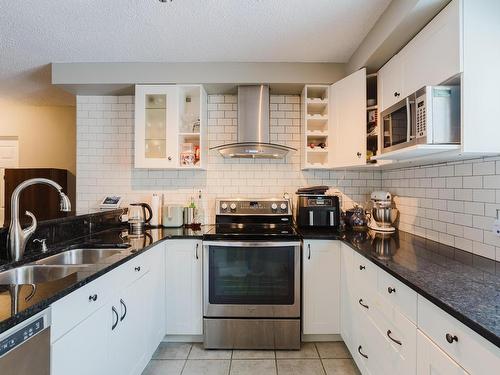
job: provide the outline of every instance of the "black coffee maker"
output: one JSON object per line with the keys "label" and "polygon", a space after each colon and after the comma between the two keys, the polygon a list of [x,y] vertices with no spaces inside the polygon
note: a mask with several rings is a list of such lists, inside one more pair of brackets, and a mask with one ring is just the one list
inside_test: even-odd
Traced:
{"label": "black coffee maker", "polygon": [[334,229],[338,229],[340,225],[340,202],[338,196],[333,196],[310,194],[299,194],[297,199],[296,212],[296,222],[299,227],[326,227]]}

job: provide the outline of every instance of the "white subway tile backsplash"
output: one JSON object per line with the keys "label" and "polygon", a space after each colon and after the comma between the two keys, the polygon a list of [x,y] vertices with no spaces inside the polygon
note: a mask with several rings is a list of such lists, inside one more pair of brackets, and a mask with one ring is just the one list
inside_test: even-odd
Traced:
{"label": "white subway tile backsplash", "polygon": [[[491,232],[491,226],[496,215],[496,211],[500,206],[500,161],[496,158],[481,158],[438,165],[387,171],[382,172],[381,187],[390,191],[395,195],[395,202],[400,211],[400,219],[405,229],[415,234],[444,243],[451,244],[453,236],[455,246],[464,250],[495,259],[500,259],[500,240]],[[416,206],[409,210],[410,202],[416,202]]]}
{"label": "white subway tile backsplash", "polygon": [[[254,196],[280,195],[284,192],[293,193],[300,186],[319,184],[334,186],[343,192],[343,200],[346,207],[356,203],[365,205],[372,190],[384,189],[391,192],[400,211],[400,229],[471,252],[500,260],[500,240],[491,233],[491,226],[500,204],[500,160],[496,158],[485,158],[411,168],[382,171],[300,171],[300,154],[292,154],[285,160],[226,160],[213,151],[208,152],[208,171],[182,171],[133,169],[134,96],[77,96],[77,210],[95,208],[104,195],[114,193],[124,195],[126,203],[137,200],[149,200],[152,192],[164,192],[168,202],[185,203],[201,189],[207,202],[208,221],[213,221],[213,199],[221,195]],[[271,140],[301,149],[300,96],[271,95]],[[237,133],[237,95],[208,95],[208,138],[210,146],[236,141]]]}

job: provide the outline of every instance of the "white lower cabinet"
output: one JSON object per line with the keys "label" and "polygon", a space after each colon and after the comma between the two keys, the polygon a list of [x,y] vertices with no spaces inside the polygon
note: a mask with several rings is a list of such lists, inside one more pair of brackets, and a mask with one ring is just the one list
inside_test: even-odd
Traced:
{"label": "white lower cabinet", "polygon": [[302,315],[303,329],[303,334],[340,334],[340,241],[322,240],[305,240],[303,243],[303,259],[302,263],[303,267],[303,311]]}
{"label": "white lower cabinet", "polygon": [[418,331],[418,336],[417,340],[418,344],[417,350],[418,352],[417,375],[464,375],[469,374],[436,345],[424,334],[420,331]]}
{"label": "white lower cabinet", "polygon": [[345,342],[362,374],[404,375],[427,375],[490,374],[500,367],[500,350],[466,326],[395,278],[383,269],[348,246],[341,243],[341,335]]}
{"label": "white lower cabinet", "polygon": [[166,272],[165,276],[166,294],[166,335],[201,335],[203,331],[202,290],[202,244],[201,240],[183,239],[177,240],[169,240],[166,244]]}
{"label": "white lower cabinet", "polygon": [[[156,306],[165,306],[155,300],[164,300],[162,284],[157,282],[163,277],[161,272],[162,264],[158,268],[155,262],[163,258],[164,245],[160,244],[127,262],[86,286],[56,302],[52,305],[53,319],[52,323],[56,329],[51,338],[51,375],[126,374],[132,375],[141,373],[164,334],[164,319],[162,313],[154,310]],[[78,312],[83,308],[91,312],[91,306],[96,306],[92,312],[82,320],[82,316]],[[73,305],[74,316],[71,324],[72,314],[68,313],[69,305]],[[159,296],[152,292],[153,287],[158,287]],[[67,314],[64,319],[59,319],[63,313]]]}
{"label": "white lower cabinet", "polygon": [[105,305],[84,320],[61,338],[51,345],[51,375],[64,375],[68,374],[75,375],[104,375],[113,373],[108,366],[108,346],[110,331],[111,318],[108,305]]}
{"label": "white lower cabinet", "polygon": [[144,318],[152,316],[149,310],[150,305],[145,302],[143,296],[148,286],[149,276],[149,272],[146,272],[138,279],[123,288],[114,299],[109,312],[112,317],[111,333],[109,342],[110,346],[109,357],[109,361],[114,373],[119,374],[128,375],[139,374],[148,362],[146,341],[149,330],[145,329],[150,322]]}

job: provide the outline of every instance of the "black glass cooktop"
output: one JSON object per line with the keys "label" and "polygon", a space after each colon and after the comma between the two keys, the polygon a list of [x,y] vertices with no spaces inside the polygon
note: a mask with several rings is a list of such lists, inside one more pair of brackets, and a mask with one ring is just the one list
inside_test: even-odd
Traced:
{"label": "black glass cooktop", "polygon": [[204,236],[209,240],[221,239],[240,240],[250,239],[255,240],[262,240],[269,239],[273,240],[280,239],[292,240],[301,238],[292,224],[281,224],[267,223],[263,224],[233,223],[229,223],[227,224],[216,224],[212,230]]}

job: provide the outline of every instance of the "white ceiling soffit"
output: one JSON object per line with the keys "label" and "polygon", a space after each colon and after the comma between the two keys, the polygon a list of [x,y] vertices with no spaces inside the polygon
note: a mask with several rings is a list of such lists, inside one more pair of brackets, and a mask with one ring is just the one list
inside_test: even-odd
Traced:
{"label": "white ceiling soffit", "polygon": [[158,0],[93,0],[9,1],[3,0],[0,15],[0,96],[41,104],[68,104],[72,102],[72,96],[59,89],[50,86],[50,62],[200,62],[217,61],[240,62],[346,62],[388,5],[390,0],[177,0],[163,3]]}

